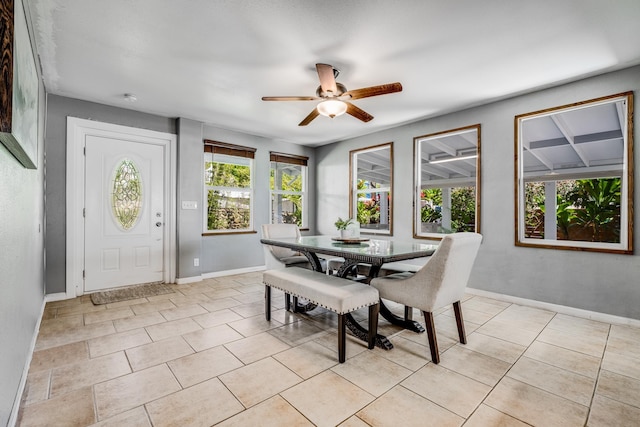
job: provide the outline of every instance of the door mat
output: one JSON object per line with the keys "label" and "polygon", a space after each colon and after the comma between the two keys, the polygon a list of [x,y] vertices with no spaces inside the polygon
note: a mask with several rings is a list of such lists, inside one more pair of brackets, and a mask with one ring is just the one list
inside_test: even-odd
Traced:
{"label": "door mat", "polygon": [[93,293],[91,295],[91,300],[94,305],[99,305],[153,296],[171,293],[175,291],[168,285],[162,283],[152,284],[145,284],[130,286],[118,289]]}

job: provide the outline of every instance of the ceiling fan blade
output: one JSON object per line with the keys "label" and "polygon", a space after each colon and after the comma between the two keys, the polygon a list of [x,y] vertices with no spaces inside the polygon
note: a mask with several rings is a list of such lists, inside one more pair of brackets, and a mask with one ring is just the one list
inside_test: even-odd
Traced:
{"label": "ceiling fan blade", "polygon": [[374,118],[374,117],[369,114],[355,105],[348,102],[344,103],[347,104],[347,109],[346,113],[347,113],[360,120],[364,122],[368,122]]}
{"label": "ceiling fan blade", "polygon": [[276,96],[274,97],[262,97],[263,102],[264,101],[307,101],[318,100],[321,98],[309,96]]}
{"label": "ceiling fan blade", "polygon": [[350,97],[346,99],[358,99],[375,96],[398,92],[402,92],[402,85],[398,82],[386,84],[364,88],[352,90],[350,90],[343,94],[344,97]]}
{"label": "ceiling fan blade", "polygon": [[298,126],[305,126],[307,125],[319,115],[317,108],[314,108],[309,115],[302,120],[299,124]]}
{"label": "ceiling fan blade", "polygon": [[334,70],[333,66],[326,64],[316,64],[316,67],[318,74],[322,90],[324,93],[330,92],[333,94],[337,94],[337,88],[335,78]]}

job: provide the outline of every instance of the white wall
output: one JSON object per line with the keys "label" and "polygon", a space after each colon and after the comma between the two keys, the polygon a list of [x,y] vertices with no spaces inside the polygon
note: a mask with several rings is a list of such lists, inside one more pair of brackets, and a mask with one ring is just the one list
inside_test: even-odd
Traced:
{"label": "white wall", "polygon": [[[634,138],[639,145],[638,100],[640,96],[640,66],[620,71],[466,110],[322,147],[317,150],[317,231],[322,234],[335,233],[333,223],[336,217],[348,214],[348,168],[349,150],[394,141],[394,238],[412,239],[413,137],[481,123],[482,170],[481,183],[481,229],[484,239],[469,286],[475,288],[498,293],[630,318],[640,319],[640,260],[637,255],[626,255],[515,247],[514,190],[514,115],[628,91],[635,91],[635,125]],[[636,187],[634,202],[638,207],[640,188]],[[640,150],[636,148],[634,162],[639,164]],[[637,226],[633,246],[637,247],[639,233]],[[640,224],[640,219],[636,209],[634,224]],[[638,177],[639,166],[635,170],[635,182],[639,182]]]}

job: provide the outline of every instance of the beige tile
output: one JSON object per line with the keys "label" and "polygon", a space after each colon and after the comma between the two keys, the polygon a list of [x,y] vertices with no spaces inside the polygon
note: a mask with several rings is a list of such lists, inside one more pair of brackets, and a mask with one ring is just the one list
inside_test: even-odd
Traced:
{"label": "beige tile", "polygon": [[216,311],[192,317],[192,319],[198,323],[202,328],[208,328],[235,321],[243,319],[243,317],[232,311],[228,309],[221,309]]}
{"label": "beige tile", "polygon": [[195,304],[191,304],[165,310],[161,310],[160,313],[169,321],[191,317],[197,315],[204,314],[208,313],[206,309],[199,305]]}
{"label": "beige tile", "polygon": [[404,338],[403,336],[398,335],[391,338],[391,341],[394,347],[390,350],[375,349],[377,355],[389,360],[412,371],[416,371],[425,365],[431,360],[430,357],[429,347]]}
{"label": "beige tile", "polygon": [[93,339],[87,341],[90,354],[93,358],[139,346],[150,343],[151,339],[144,328],[143,328],[113,334]]}
{"label": "beige tile", "polygon": [[467,336],[467,341],[466,348],[509,363],[514,363],[520,357],[527,347],[490,336],[476,332]]}
{"label": "beige tile", "polygon": [[228,322],[228,325],[246,337],[277,328],[283,326],[282,323],[274,319],[266,322],[264,315],[258,315],[240,320]]}
{"label": "beige tile", "polygon": [[217,425],[220,427],[242,427],[249,426],[272,427],[288,426],[297,427],[313,426],[313,424],[309,421],[281,397],[277,395],[238,414]]}
{"label": "beige tile", "polygon": [[[403,330],[392,338],[390,339],[393,344],[396,337],[400,337],[414,342],[425,347],[425,358],[428,358],[427,361],[431,360],[430,352],[428,342],[427,332],[419,333],[407,330]],[[457,329],[455,332],[447,327],[449,331],[442,334],[436,325],[436,336],[439,352],[441,354],[448,349],[455,345],[459,342],[459,338],[457,334]],[[454,338],[450,337],[449,334],[455,334]],[[467,331],[467,336],[470,334]]]}
{"label": "beige tile", "polygon": [[[435,326],[438,342],[440,341],[440,337],[446,336],[455,342],[459,342],[459,335],[455,318],[444,314],[439,314],[434,317]],[[478,329],[481,325],[476,324],[464,319],[464,326],[467,335]],[[426,341],[426,333],[420,334],[420,335],[424,336]],[[424,326],[424,322],[421,319],[420,323]]]}
{"label": "beige tile", "polygon": [[382,357],[378,356],[372,351],[365,351],[341,364],[336,365],[331,369],[333,371],[372,395],[378,397],[398,384],[413,372]]}
{"label": "beige tile", "polygon": [[85,325],[123,318],[125,318],[134,315],[133,311],[129,307],[120,308],[108,309],[100,311],[87,313],[84,314],[84,321]]}
{"label": "beige tile", "polygon": [[[462,304],[463,320],[479,325],[483,324],[494,317],[496,315],[476,310],[469,308]],[[455,316],[453,308],[449,308],[441,313],[449,317],[455,318]]]}
{"label": "beige tile", "polygon": [[256,302],[258,303],[243,304],[230,308],[235,312],[244,317],[249,317],[256,316],[261,314],[264,315],[264,302]]}
{"label": "beige tile", "polygon": [[86,342],[82,341],[43,350],[33,352],[33,354],[30,366],[30,372],[36,372],[44,370],[47,370],[69,364],[75,363],[89,359],[89,354]]}
{"label": "beige tile", "polygon": [[154,426],[159,427],[165,426],[170,427],[179,426],[200,427],[211,426],[242,411],[243,407],[221,383],[218,379],[215,378],[159,399],[147,404],[147,409]]}
{"label": "beige tile", "polygon": [[169,366],[183,388],[189,387],[243,366],[243,364],[224,347],[219,346],[208,350],[193,354],[168,362]]}
{"label": "beige tile", "polygon": [[203,302],[199,304],[210,312],[212,312],[237,306],[242,304],[240,302],[232,298],[222,298],[218,299],[215,299],[208,302]]}
{"label": "beige tile", "polygon": [[367,427],[371,424],[368,424],[364,421],[354,415],[349,418],[338,426],[342,427]]}
{"label": "beige tile", "polygon": [[200,293],[201,294],[194,294],[186,296],[172,296],[170,299],[171,302],[178,307],[188,306],[196,304],[206,303],[212,300],[204,294]]}
{"label": "beige tile", "polygon": [[454,413],[465,418],[469,416],[482,401],[491,390],[491,387],[440,366],[430,363],[425,366],[402,382],[401,385]]}
{"label": "beige tile", "polygon": [[73,305],[61,307],[58,308],[57,315],[59,317],[63,317],[73,315],[102,311],[106,310],[106,305],[98,305],[88,304],[84,303],[84,304]]}
{"label": "beige tile", "polygon": [[49,398],[50,381],[51,371],[49,370],[30,372],[27,377],[22,397],[21,405],[29,405],[36,402],[45,400]]}
{"label": "beige tile", "polygon": [[487,405],[531,425],[542,426],[583,426],[586,421],[588,411],[587,407],[511,378],[505,377],[491,392],[484,402]]}
{"label": "beige tile", "polygon": [[585,406],[589,406],[595,385],[595,378],[586,377],[542,362],[526,357],[521,357],[508,373],[507,376],[514,379],[573,401]]}
{"label": "beige tile", "polygon": [[576,334],[594,334],[599,336],[608,335],[611,326],[610,324],[563,314],[556,314],[548,326],[549,328],[562,330]]}
{"label": "beige tile", "polygon": [[51,377],[51,388],[50,393],[51,397],[58,396],[83,387],[95,384],[130,373],[131,369],[124,353],[119,352],[112,354],[65,366],[53,369]]}
{"label": "beige tile", "polygon": [[151,427],[151,423],[143,406],[138,407],[92,425],[92,427]]}
{"label": "beige tile", "polygon": [[147,326],[145,329],[153,341],[158,341],[177,336],[189,333],[190,332],[201,330],[201,328],[195,321],[190,318],[185,318]]}
{"label": "beige tile", "polygon": [[613,325],[612,324],[609,338],[607,344],[607,351],[611,351],[616,353],[633,357],[640,358],[640,328],[635,328],[627,326]]}
{"label": "beige tile", "polygon": [[240,340],[244,337],[236,331],[225,324],[189,333],[183,335],[183,338],[198,352],[234,341]]}
{"label": "beige tile", "polygon": [[166,300],[155,301],[131,305],[131,310],[137,315],[145,314],[146,313],[157,312],[161,310],[165,310],[177,307],[168,299]]}
{"label": "beige tile", "polygon": [[142,328],[152,325],[162,323],[167,321],[159,312],[151,312],[137,315],[127,318],[114,320],[113,322],[115,329],[119,332]]}
{"label": "beige tile", "polygon": [[587,426],[592,427],[633,426],[638,424],[640,417],[640,408],[637,406],[632,406],[597,394],[594,396]]}
{"label": "beige tile", "polygon": [[501,321],[494,318],[477,329],[476,332],[520,345],[527,346],[531,344],[536,338],[542,329],[542,326],[536,328],[532,327],[532,323],[525,326],[515,324],[511,322]]}
{"label": "beige tile", "polygon": [[636,354],[637,357],[633,357],[626,354],[615,353],[607,350],[602,361],[602,369],[619,374],[628,376],[636,380],[640,380],[640,353]]}
{"label": "beige tile", "polygon": [[181,389],[177,381],[167,366],[163,364],[102,383],[94,385],[94,390],[98,419],[103,420],[146,403],[150,402],[175,392]]}
{"label": "beige tile", "polygon": [[592,378],[596,378],[599,372],[601,359],[599,358],[538,341],[535,341],[527,350],[524,355],[530,358],[582,375]]}
{"label": "beige tile", "polygon": [[[347,360],[368,349],[366,343],[347,332],[346,339],[346,344],[345,351]],[[317,337],[313,341],[328,348],[328,349],[336,353],[336,359],[337,361],[338,347],[338,337],[337,330],[334,330],[325,332]]]}
{"label": "beige tile", "polygon": [[274,359],[269,357],[222,375],[219,378],[225,385],[238,399],[246,408],[248,408],[270,398],[302,381],[302,379],[293,372]]}
{"label": "beige tile", "polygon": [[109,321],[83,326],[78,326],[66,328],[65,330],[57,333],[40,336],[36,342],[35,351],[56,347],[71,343],[84,341],[96,337],[108,335],[116,332],[114,328],[113,322]]}
{"label": "beige tile", "polygon": [[214,300],[217,299],[232,297],[238,296],[242,295],[242,293],[234,289],[230,288],[225,288],[221,289],[216,289],[206,292],[207,297]]}
{"label": "beige tile", "polygon": [[24,407],[19,417],[17,424],[22,427],[39,426],[80,426],[89,425],[95,422],[95,417],[93,395],[91,387],[86,387],[69,393]]}
{"label": "beige tile", "polygon": [[440,366],[466,376],[482,383],[493,387],[501,379],[511,366],[511,364],[503,361],[466,348],[465,345],[459,344],[450,348],[441,355]]}
{"label": "beige tile", "polygon": [[236,299],[244,304],[260,302],[264,304],[264,290],[258,292],[242,293],[241,295],[237,295],[232,298]]}
{"label": "beige tile", "polygon": [[314,325],[312,322],[304,321],[290,323],[270,330],[269,333],[290,345],[293,346],[301,344],[305,342],[311,341],[321,336],[325,333],[325,330]]}
{"label": "beige tile", "polygon": [[326,347],[314,342],[308,342],[274,355],[273,357],[301,377],[307,379],[325,370],[330,368],[338,363],[338,358],[337,351],[333,351]]}
{"label": "beige tile", "polygon": [[467,307],[474,310],[485,312],[494,316],[498,314],[511,305],[510,303],[503,302],[488,298],[478,296],[474,296],[466,300],[462,304],[463,312]]}
{"label": "beige tile", "polygon": [[556,314],[553,312],[546,310],[514,304],[512,304],[493,318],[493,320],[513,324],[520,328],[533,331],[538,332],[548,324],[550,323]]}
{"label": "beige tile", "polygon": [[537,340],[543,342],[600,358],[604,355],[603,354],[607,340],[605,335],[595,334],[580,334],[562,329],[545,328],[538,337]]}
{"label": "beige tile", "polygon": [[525,427],[529,425],[486,405],[482,404],[478,408],[464,424],[465,427],[484,427],[488,426],[499,427]]}
{"label": "beige tile", "polygon": [[107,309],[119,308],[123,307],[127,307],[138,304],[147,303],[148,303],[148,299],[145,297],[141,297],[143,298],[138,298],[129,300],[121,301],[113,303],[109,303],[105,304]]}
{"label": "beige tile", "polygon": [[608,371],[602,370],[599,377],[597,386],[596,393],[608,398],[640,408],[640,380]]}
{"label": "beige tile", "polygon": [[289,349],[289,345],[267,333],[263,333],[225,344],[225,347],[230,351],[244,363],[249,364],[261,359]]}
{"label": "beige tile", "polygon": [[385,426],[422,427],[428,425],[441,427],[460,426],[464,422],[463,418],[441,407],[413,392],[401,386],[396,386],[356,414],[369,425],[376,426]]}
{"label": "beige tile", "polygon": [[39,331],[39,336],[45,336],[50,334],[54,334],[62,332],[69,328],[74,327],[80,327],[84,325],[84,318],[83,314],[72,315],[74,316],[61,317],[57,317],[52,319],[42,320]]}
{"label": "beige tile", "polygon": [[331,371],[325,371],[281,393],[281,396],[285,399],[315,425],[320,427],[337,425],[346,420],[374,400],[373,396]]}
{"label": "beige tile", "polygon": [[134,371],[139,371],[172,360],[194,353],[194,351],[184,339],[178,336],[126,350],[126,354]]}

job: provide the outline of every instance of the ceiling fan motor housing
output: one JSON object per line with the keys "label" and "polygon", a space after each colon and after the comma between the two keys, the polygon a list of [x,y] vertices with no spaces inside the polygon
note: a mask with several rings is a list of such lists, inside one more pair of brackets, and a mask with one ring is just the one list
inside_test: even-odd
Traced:
{"label": "ceiling fan motor housing", "polygon": [[341,83],[337,82],[336,81],[337,93],[333,93],[329,91],[325,92],[322,90],[322,86],[321,85],[317,87],[316,94],[317,96],[323,98],[337,97],[341,95],[346,92],[347,92],[347,88]]}

